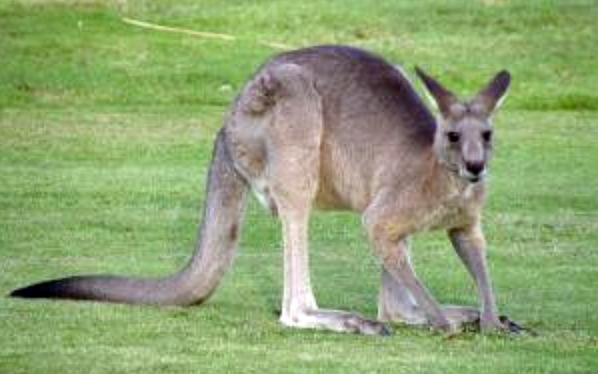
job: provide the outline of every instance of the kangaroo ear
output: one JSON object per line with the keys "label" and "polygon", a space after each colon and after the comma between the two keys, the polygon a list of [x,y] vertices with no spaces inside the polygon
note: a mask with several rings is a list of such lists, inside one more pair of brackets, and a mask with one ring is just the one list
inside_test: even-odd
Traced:
{"label": "kangaroo ear", "polygon": [[423,70],[416,66],[415,70],[418,76],[422,81],[426,87],[427,91],[433,99],[433,103],[435,103],[442,115],[446,117],[449,115],[451,106],[458,102],[457,98],[455,94],[449,90],[445,88],[436,80],[424,72]]}
{"label": "kangaroo ear", "polygon": [[492,114],[492,112],[499,108],[506,96],[506,93],[510,83],[511,77],[509,72],[505,70],[502,70],[494,76],[484,88],[480,90],[473,100],[473,103],[481,109],[481,111],[488,115]]}

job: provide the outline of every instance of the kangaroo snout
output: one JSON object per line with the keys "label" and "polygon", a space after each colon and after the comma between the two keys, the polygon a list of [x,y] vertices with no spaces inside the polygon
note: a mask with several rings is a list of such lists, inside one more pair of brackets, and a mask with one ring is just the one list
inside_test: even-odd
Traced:
{"label": "kangaroo snout", "polygon": [[476,183],[483,179],[486,172],[485,162],[481,161],[465,161],[462,168],[460,168],[460,176],[465,179],[472,183]]}
{"label": "kangaroo snout", "polygon": [[468,172],[474,176],[479,176],[485,169],[485,163],[482,161],[468,161],[465,163],[465,167],[467,171]]}

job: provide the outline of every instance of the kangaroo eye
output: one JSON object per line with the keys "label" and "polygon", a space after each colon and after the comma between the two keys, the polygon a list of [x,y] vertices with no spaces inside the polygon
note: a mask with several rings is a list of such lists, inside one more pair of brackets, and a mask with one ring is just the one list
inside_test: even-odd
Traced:
{"label": "kangaroo eye", "polygon": [[454,143],[455,143],[459,142],[460,138],[460,134],[458,132],[452,131],[450,131],[446,133],[447,139],[448,137],[449,142]]}
{"label": "kangaroo eye", "polygon": [[484,141],[489,142],[492,140],[492,131],[488,130],[483,132],[482,133],[482,137]]}

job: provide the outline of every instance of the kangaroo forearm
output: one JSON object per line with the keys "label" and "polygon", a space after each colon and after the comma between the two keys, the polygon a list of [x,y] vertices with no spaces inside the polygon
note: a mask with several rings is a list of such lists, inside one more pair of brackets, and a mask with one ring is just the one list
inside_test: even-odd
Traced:
{"label": "kangaroo forearm", "polygon": [[475,226],[459,229],[451,230],[449,234],[455,250],[475,282],[477,288],[479,299],[481,304],[482,316],[487,316],[492,318],[496,318],[497,310],[486,258],[486,242],[480,227],[476,224]]}

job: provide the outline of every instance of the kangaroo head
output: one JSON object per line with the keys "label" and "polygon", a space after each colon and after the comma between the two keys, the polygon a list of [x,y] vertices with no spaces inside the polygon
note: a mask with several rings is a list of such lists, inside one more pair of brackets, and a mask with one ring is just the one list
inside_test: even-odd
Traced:
{"label": "kangaroo head", "polygon": [[504,70],[500,72],[482,89],[470,100],[459,100],[455,94],[442,86],[439,82],[416,67],[416,72],[424,84],[437,106],[439,111],[434,146],[437,155],[442,163],[450,170],[455,172],[460,177],[472,183],[482,180],[486,173],[487,165],[492,153],[493,131],[491,121],[492,114],[500,105],[510,83],[510,74]]}

